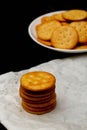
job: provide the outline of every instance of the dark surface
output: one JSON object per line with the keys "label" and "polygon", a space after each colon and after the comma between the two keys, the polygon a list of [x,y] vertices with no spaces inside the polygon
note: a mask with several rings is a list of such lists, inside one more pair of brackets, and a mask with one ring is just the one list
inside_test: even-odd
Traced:
{"label": "dark surface", "polygon": [[[53,51],[38,45],[29,37],[28,32],[28,25],[37,17],[46,13],[48,13],[54,11],[64,10],[73,9],[83,9],[87,10],[87,8],[86,4],[84,0],[68,0],[64,1],[51,0],[41,1],[41,2],[37,0],[36,1],[32,0],[31,3],[24,2],[15,2],[11,3],[11,2],[2,4],[2,14],[0,19],[1,19],[1,30],[0,55],[0,74],[2,74],[11,71],[19,71],[25,69],[29,69],[29,68],[44,62],[46,62],[50,60],[58,58],[62,58],[69,57],[75,55],[80,55],[78,54],[72,54],[56,52]],[[0,130],[2,129],[4,130],[4,126],[3,128],[1,124],[0,126]]]}

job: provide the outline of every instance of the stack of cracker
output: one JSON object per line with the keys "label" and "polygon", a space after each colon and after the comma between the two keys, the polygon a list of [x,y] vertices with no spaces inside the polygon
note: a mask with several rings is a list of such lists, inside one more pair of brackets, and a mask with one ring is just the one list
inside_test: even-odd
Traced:
{"label": "stack of cracker", "polygon": [[41,71],[35,71],[26,73],[24,75],[23,74],[20,80],[20,86],[19,93],[20,91],[20,96],[22,99],[22,106],[24,109],[26,111],[33,114],[38,114],[38,115],[46,113],[51,111],[55,108],[56,104],[56,100],[55,85],[56,80],[54,76],[54,75],[50,74],[52,73]]}

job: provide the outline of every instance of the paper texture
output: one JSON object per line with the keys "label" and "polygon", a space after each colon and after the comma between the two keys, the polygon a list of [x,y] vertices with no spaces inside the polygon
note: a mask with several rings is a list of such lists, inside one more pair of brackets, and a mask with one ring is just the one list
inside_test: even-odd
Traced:
{"label": "paper texture", "polygon": [[[75,56],[63,59],[55,59],[53,60],[39,65],[26,70],[23,70],[19,72],[10,72],[0,75],[0,122],[9,130],[87,130],[87,54],[80,54],[79,56]],[[34,71],[35,70],[40,70],[47,71],[55,75],[56,79],[56,88],[57,100],[57,104],[56,108],[52,111],[48,113],[41,115],[36,115],[28,113],[22,108],[21,103],[21,99],[19,95],[20,78],[22,74],[30,71]]]}

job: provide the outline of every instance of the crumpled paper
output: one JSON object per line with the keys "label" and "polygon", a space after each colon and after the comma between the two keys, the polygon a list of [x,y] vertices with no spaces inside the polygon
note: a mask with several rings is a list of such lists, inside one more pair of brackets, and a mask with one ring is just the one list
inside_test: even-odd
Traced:
{"label": "crumpled paper", "polygon": [[[0,122],[9,130],[87,130],[87,54],[79,54],[81,55],[62,59],[55,59],[28,69],[17,72],[10,72],[0,75]],[[20,78],[22,74],[23,74],[30,71],[34,71],[35,70],[41,70],[50,72],[55,75],[56,79],[56,88],[57,100],[57,104],[56,108],[52,111],[48,113],[41,115],[36,115],[28,113],[22,108],[21,103],[21,99],[19,95]]]}

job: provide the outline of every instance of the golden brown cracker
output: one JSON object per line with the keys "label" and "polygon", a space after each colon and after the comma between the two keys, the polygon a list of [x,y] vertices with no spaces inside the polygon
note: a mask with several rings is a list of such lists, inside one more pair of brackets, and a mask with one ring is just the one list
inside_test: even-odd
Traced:
{"label": "golden brown cracker", "polygon": [[63,19],[75,21],[78,20],[85,20],[83,19],[87,18],[87,12],[85,10],[77,9],[71,9],[73,10],[68,10],[63,13],[62,16],[65,18]]}
{"label": "golden brown cracker", "polygon": [[42,71],[33,71],[35,72],[30,72],[23,75],[22,76],[20,80],[20,86],[22,86],[26,89],[33,91],[42,91],[47,90],[54,87],[55,85],[56,80],[55,76],[48,72]]}
{"label": "golden brown cracker", "polygon": [[50,40],[49,41],[47,40],[43,40],[39,38],[37,38],[37,41],[43,44],[43,45],[52,46],[52,44]]}
{"label": "golden brown cracker", "polygon": [[33,108],[28,106],[23,102],[22,101],[22,105],[24,109],[24,110],[32,114],[36,114],[39,115],[47,113],[52,111],[52,109],[53,111],[56,106],[56,102],[54,102],[51,106],[43,108],[42,110],[41,108],[39,109]]}
{"label": "golden brown cracker", "polygon": [[55,101],[56,103],[56,93],[50,100],[43,102],[40,101],[39,103],[35,102],[28,102],[30,101],[26,102],[27,101],[23,99],[23,101],[27,106],[35,108],[42,108],[47,107],[54,103]]}
{"label": "golden brown cracker", "polygon": [[78,42],[78,36],[77,32],[73,27],[66,25],[67,26],[62,26],[55,30],[52,35],[51,40],[53,47],[57,48],[66,49],[71,49],[75,47]]}
{"label": "golden brown cracker", "polygon": [[83,49],[87,49],[87,45],[80,45],[78,46],[77,46],[73,49],[79,50]]}
{"label": "golden brown cracker", "polygon": [[28,97],[39,98],[47,97],[53,94],[54,94],[55,90],[55,86],[53,87],[51,88],[53,89],[50,89],[42,91],[32,91],[28,90],[21,86],[20,85],[20,90],[19,88],[20,93],[21,93],[26,96]]}
{"label": "golden brown cracker", "polygon": [[52,32],[57,28],[62,25],[61,24],[61,23],[55,20],[53,21],[51,21],[43,23],[36,27],[36,31],[37,35],[38,38],[44,40],[50,40],[51,38]]}
{"label": "golden brown cracker", "polygon": [[56,13],[51,16],[56,20],[61,21],[59,22],[64,22],[68,20],[64,19],[63,15],[62,17],[63,12],[59,13]]}
{"label": "golden brown cracker", "polygon": [[70,26],[74,27],[77,31],[78,32],[79,40],[78,42],[80,43],[84,43],[83,44],[87,42],[87,22],[85,21],[79,21],[77,22],[72,22],[71,21]]}
{"label": "golden brown cracker", "polygon": [[51,16],[43,16],[41,19],[41,23],[49,22],[50,21],[55,20],[53,16],[52,18],[52,14]]}

